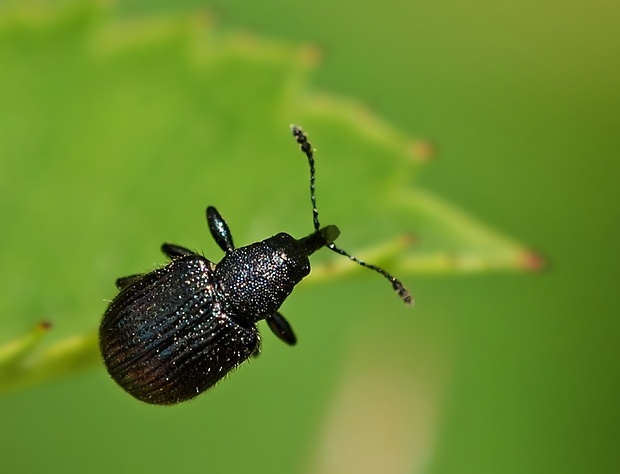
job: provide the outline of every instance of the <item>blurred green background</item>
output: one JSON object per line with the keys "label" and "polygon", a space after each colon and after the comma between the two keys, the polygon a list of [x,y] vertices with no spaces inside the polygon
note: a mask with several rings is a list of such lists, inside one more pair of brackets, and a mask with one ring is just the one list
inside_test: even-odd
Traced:
{"label": "blurred green background", "polygon": [[[257,159],[272,152],[283,159],[295,153],[286,130],[294,106],[273,112],[285,126],[265,150],[258,144],[256,168],[232,173],[210,156],[198,173],[183,158],[209,129],[233,146],[232,163],[262,138],[261,114],[273,104],[270,87],[280,87],[279,69],[249,77],[266,94],[252,97],[247,75],[239,78],[238,115],[205,114],[204,123],[183,120],[209,105],[202,96],[189,105],[169,94],[168,77],[156,63],[158,55],[175,58],[175,44],[140,54],[142,20],[198,11],[213,13],[221,31],[248,31],[263,38],[317,45],[323,57],[311,76],[310,88],[363,102],[398,129],[433,142],[438,157],[425,165],[416,182],[489,225],[541,252],[547,264],[543,273],[403,274],[418,303],[412,311],[402,308],[383,282],[361,274],[299,289],[284,308],[303,343],[291,350],[266,333],[261,358],[244,367],[211,392],[186,405],[164,409],[137,404],[114,385],[101,367],[0,397],[0,472],[166,472],[170,471],[292,473],[611,473],[620,471],[620,440],[617,293],[618,182],[617,145],[620,72],[619,6],[611,2],[430,2],[426,1],[334,2],[147,0],[118,2],[103,17],[126,20],[124,28],[95,43],[114,49],[115,37],[133,37],[136,52],[118,56],[113,71],[95,54],[92,65],[103,88],[122,70],[128,87],[113,90],[118,101],[110,104],[83,90],[89,104],[72,103],[72,80],[79,84],[82,70],[65,59],[83,46],[74,44],[70,26],[52,43],[33,26],[18,49],[2,48],[4,64],[23,64],[10,56],[12,50],[46,64],[46,70],[0,71],[5,87],[18,86],[50,98],[40,106],[66,100],[66,115],[50,117],[19,107],[38,103],[13,91],[3,94],[4,108],[0,147],[1,249],[2,341],[15,337],[43,318],[52,319],[59,334],[92,330],[114,292],[113,279],[163,261],[157,252],[163,239],[204,250],[206,255],[219,255],[200,216],[206,204],[217,204],[240,245],[285,229],[297,235],[309,229],[306,171],[299,156],[294,168],[283,169],[287,180],[269,181],[257,196],[243,194],[248,174],[258,180],[271,172]],[[356,180],[344,181],[347,168],[330,167],[327,159],[318,163],[318,191],[324,219],[343,225],[343,247],[352,250],[415,228],[416,222],[401,222],[388,212],[390,203],[346,199],[352,188],[367,186],[375,197],[373,173],[384,183],[395,159],[369,171],[351,167]],[[314,128],[304,122],[320,153],[338,155],[339,143],[318,120]],[[130,80],[151,70],[158,75],[141,98]],[[155,97],[153,108],[133,117],[113,108],[118,103],[134,108]],[[118,133],[132,129],[136,117],[149,117],[149,136]],[[93,156],[90,137],[108,123],[106,140]],[[250,203],[264,219],[245,221]],[[182,60],[165,65],[172,72],[185,67]],[[198,87],[191,70],[182,84]],[[48,160],[55,152],[68,154],[65,161]],[[75,135],[65,124],[84,122]],[[384,264],[394,269],[398,257],[392,256]]]}

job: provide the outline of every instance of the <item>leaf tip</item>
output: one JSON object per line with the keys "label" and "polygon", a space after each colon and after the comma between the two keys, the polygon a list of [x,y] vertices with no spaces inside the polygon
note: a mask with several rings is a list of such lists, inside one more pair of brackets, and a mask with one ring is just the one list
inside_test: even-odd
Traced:
{"label": "leaf tip", "polygon": [[308,44],[299,48],[299,59],[301,60],[302,64],[308,67],[313,67],[319,64],[323,60],[324,54],[324,48],[321,47],[315,44]]}
{"label": "leaf tip", "polygon": [[41,320],[37,325],[37,329],[42,332],[46,332],[50,330],[52,327],[52,322],[49,320]]}
{"label": "leaf tip", "polygon": [[430,161],[436,158],[437,154],[437,148],[436,144],[429,140],[425,140],[416,140],[411,143],[409,147],[409,155],[413,161],[422,163]]}
{"label": "leaf tip", "polygon": [[536,252],[532,251],[526,251],[521,258],[521,264],[522,268],[528,271],[536,272],[548,269],[548,261],[540,254]]}

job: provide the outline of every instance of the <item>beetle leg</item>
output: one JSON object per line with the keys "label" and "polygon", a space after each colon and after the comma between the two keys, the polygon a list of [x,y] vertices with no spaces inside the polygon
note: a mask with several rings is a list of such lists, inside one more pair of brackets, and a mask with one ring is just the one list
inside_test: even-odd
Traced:
{"label": "beetle leg", "polygon": [[284,317],[281,313],[277,312],[266,318],[267,323],[272,332],[280,339],[287,344],[292,346],[296,344],[297,339],[294,333],[290,324]]}
{"label": "beetle leg", "polygon": [[223,251],[228,253],[234,250],[234,246],[231,233],[227,224],[217,210],[214,207],[210,206],[206,210],[206,214],[207,220],[211,234],[217,244]]}
{"label": "beetle leg", "polygon": [[130,276],[122,277],[118,278],[115,283],[116,283],[117,289],[122,290],[138,280],[144,275],[140,274],[135,274]]}
{"label": "beetle leg", "polygon": [[177,245],[168,243],[164,243],[161,248],[162,252],[168,257],[173,260],[174,259],[192,255],[197,255],[196,253],[184,247]]}
{"label": "beetle leg", "polygon": [[261,345],[260,336],[257,340],[256,344],[251,354],[252,359],[253,358],[257,358],[260,356],[261,352]]}

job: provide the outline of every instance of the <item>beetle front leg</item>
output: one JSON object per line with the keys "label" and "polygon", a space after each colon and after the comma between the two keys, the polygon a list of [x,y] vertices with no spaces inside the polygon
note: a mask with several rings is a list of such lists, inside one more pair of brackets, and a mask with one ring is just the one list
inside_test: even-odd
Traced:
{"label": "beetle front leg", "polygon": [[209,205],[206,210],[206,214],[207,220],[212,237],[220,248],[227,253],[235,249],[230,230],[226,222],[215,208]]}
{"label": "beetle front leg", "polygon": [[267,323],[272,332],[281,340],[287,344],[292,346],[297,343],[297,339],[294,333],[290,324],[284,317],[281,313],[277,312],[266,318]]}

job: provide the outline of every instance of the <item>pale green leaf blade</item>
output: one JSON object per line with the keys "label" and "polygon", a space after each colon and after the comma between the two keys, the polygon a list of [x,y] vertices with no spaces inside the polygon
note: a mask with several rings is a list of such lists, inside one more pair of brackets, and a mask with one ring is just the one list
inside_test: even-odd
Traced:
{"label": "pale green leaf blade", "polygon": [[[221,252],[209,239],[203,215],[206,205],[216,205],[226,218],[240,246],[262,239],[283,230],[299,237],[312,231],[306,163],[286,129],[292,121],[305,127],[317,151],[317,193],[323,223],[335,223],[343,230],[339,245],[362,258],[385,266],[415,288],[415,274],[527,268],[527,249],[485,227],[412,184],[427,161],[417,141],[354,101],[311,90],[307,82],[319,56],[317,50],[216,28],[205,13],[129,20],[116,19],[114,11],[90,5],[58,9],[25,3],[15,10],[1,12],[0,26],[0,206],[2,259],[0,337],[8,344],[0,347],[0,392],[97,364],[95,328],[114,290],[115,277],[149,270],[164,262],[157,249],[164,239],[201,250],[215,261]],[[331,263],[314,267],[314,282],[362,268],[325,251],[315,261]],[[55,324],[47,346],[37,348],[30,336],[19,337],[38,321],[50,319]]]}

